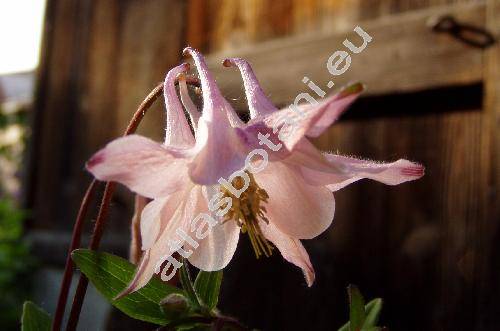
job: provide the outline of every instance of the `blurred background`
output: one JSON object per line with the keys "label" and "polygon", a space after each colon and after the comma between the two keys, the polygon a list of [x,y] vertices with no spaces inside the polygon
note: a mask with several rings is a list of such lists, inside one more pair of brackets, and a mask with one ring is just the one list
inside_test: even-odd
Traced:
{"label": "blurred background", "polygon": [[[500,45],[489,37],[500,38],[500,0],[441,0],[120,0],[0,0],[0,325],[3,330],[17,329],[22,300],[31,299],[53,314],[71,231],[81,198],[91,178],[84,170],[85,161],[108,141],[120,135],[140,102],[174,65],[182,61],[181,51],[187,44],[204,51],[225,95],[238,110],[245,111],[245,100],[240,78],[235,69],[225,69],[219,64],[225,56],[241,56],[250,61],[268,96],[278,105],[287,106],[300,92],[309,92],[302,79],[305,75],[321,87],[333,78],[326,69],[326,59],[348,39],[358,44],[353,28],[358,25],[374,38],[362,53],[354,55],[348,72],[333,79],[336,87],[356,79],[367,84],[367,92],[341,120],[313,143],[323,150],[387,161],[405,158],[425,164],[426,177],[394,188],[363,180],[336,193],[336,214],[333,226],[317,239],[305,242],[318,276],[312,289],[307,288],[300,271],[277,255],[256,261],[245,237],[240,243],[235,257],[224,273],[221,308],[251,326],[265,330],[334,330],[348,320],[346,285],[356,283],[367,298],[382,297],[385,301],[381,322],[392,330],[498,330],[500,323],[500,242],[498,198],[499,179]],[[120,187],[114,199],[101,250],[128,257],[133,194]],[[82,312],[80,330],[152,330],[152,325],[138,325],[115,311],[91,287]],[[160,140],[163,132],[163,101],[158,101],[138,132]],[[92,222],[88,222],[84,243],[88,242]]]}

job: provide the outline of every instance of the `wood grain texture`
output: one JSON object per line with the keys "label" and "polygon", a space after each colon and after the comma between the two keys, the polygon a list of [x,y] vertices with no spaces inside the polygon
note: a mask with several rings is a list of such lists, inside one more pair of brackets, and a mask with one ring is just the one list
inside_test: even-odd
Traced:
{"label": "wood grain texture", "polygon": [[[166,72],[180,60],[184,37],[182,18],[185,14],[184,2],[179,0],[114,1],[66,1],[50,0],[47,5],[47,16],[45,26],[44,46],[35,105],[35,128],[28,190],[27,206],[35,212],[33,225],[38,228],[70,228],[84,187],[90,176],[84,170],[85,161],[107,142],[121,134],[133,113],[146,94],[164,78]],[[158,101],[150,119],[145,120],[140,132],[161,140],[163,136],[163,103]],[[115,203],[117,207],[116,219],[129,218],[131,196],[119,193]],[[110,226],[126,234],[128,226],[113,221]]]}
{"label": "wood grain texture", "polygon": [[[250,61],[266,92],[276,104],[285,105],[292,101],[297,94],[309,90],[301,80],[306,75],[327,92],[327,81],[333,81],[337,87],[354,80],[363,82],[368,85],[367,94],[382,94],[397,93],[453,85],[471,84],[483,80],[483,58],[481,50],[468,46],[448,35],[432,32],[428,24],[429,20],[444,15],[451,14],[458,20],[481,27],[485,25],[484,4],[465,4],[440,7],[397,15],[359,24],[374,40],[359,54],[352,54],[352,61],[348,70],[340,76],[333,76],[327,71],[326,64],[329,56],[338,50],[347,50],[342,44],[346,38],[357,46],[361,44],[361,38],[352,31],[354,24],[347,30],[331,34],[319,34],[275,40],[241,49],[230,50],[212,55],[209,62],[222,89],[229,96],[242,95],[238,72],[232,69],[223,68],[220,64],[225,57],[235,56],[244,58]],[[235,103],[237,108],[244,108],[244,98]]]}
{"label": "wood grain texture", "polygon": [[479,230],[484,234],[485,238],[477,243],[476,247],[478,268],[476,274],[478,283],[477,292],[477,304],[482,304],[485,308],[479,311],[480,316],[479,325],[484,329],[493,328],[495,321],[491,316],[500,316],[500,308],[496,302],[500,292],[500,286],[497,281],[500,277],[500,256],[498,246],[500,238],[500,139],[499,131],[500,123],[500,1],[493,0],[487,2],[486,28],[495,36],[497,41],[494,45],[485,51],[485,65],[484,69],[485,77],[483,120],[481,134],[482,150],[481,159],[490,161],[489,167],[485,168],[486,174],[482,179],[484,190],[484,199],[481,204],[486,213],[478,225]]}
{"label": "wood grain texture", "polygon": [[[250,325],[264,329],[304,330],[312,327],[317,330],[335,329],[346,318],[344,284],[353,283],[360,285],[363,292],[367,297],[382,296],[385,301],[382,323],[395,330],[482,330],[479,320],[489,318],[489,329],[499,322],[497,315],[482,310],[488,308],[483,301],[495,298],[496,292],[481,296],[475,291],[486,283],[490,289],[493,283],[488,274],[482,273],[481,254],[476,248],[491,236],[480,227],[484,212],[482,205],[485,197],[482,180],[490,161],[481,158],[482,151],[481,138],[482,115],[479,110],[464,112],[363,121],[348,121],[337,124],[316,141],[317,146],[324,150],[388,161],[403,157],[422,162],[426,167],[426,176],[421,180],[394,187],[368,181],[358,182],[334,194],[336,201],[336,213],[333,225],[325,234],[305,243],[317,272],[316,284],[311,288],[306,288],[300,271],[277,256],[267,260],[254,260],[245,237],[240,244],[237,255],[226,272],[222,307],[238,316],[242,316]],[[234,305],[234,298],[245,298],[245,305]],[[253,282],[249,287],[239,285],[248,283],[251,278]]]}
{"label": "wood grain texture", "polygon": [[[55,218],[61,217],[60,210],[61,197],[68,188],[64,178],[68,175],[69,169],[68,164],[71,157],[67,151],[72,147],[67,143],[74,138],[75,113],[78,103],[78,92],[82,84],[81,74],[84,63],[82,58],[87,40],[88,19],[90,14],[90,9],[87,3],[76,1],[68,1],[62,2],[48,1],[46,19],[51,22],[45,25],[44,40],[44,50],[42,54],[41,66],[34,103],[34,121],[35,125],[32,139],[30,173],[27,201],[28,207],[35,209],[36,227],[49,227]],[[64,29],[55,28],[64,25]],[[42,196],[44,201],[39,201]]]}
{"label": "wood grain texture", "polygon": [[[484,0],[306,0],[282,0],[276,1],[254,0],[208,0],[198,7],[204,7],[206,11],[193,10],[189,17],[189,26],[197,25],[199,21],[209,19],[202,35],[195,37],[203,40],[204,50],[213,52],[239,48],[243,45],[250,45],[279,37],[313,33],[331,32],[348,29],[355,23],[389,16],[395,14],[451,4],[484,3]],[[201,2],[195,0],[190,2],[194,4]]]}
{"label": "wood grain texture", "polygon": [[[357,23],[375,38],[363,53],[355,56],[344,78],[366,81],[370,92],[377,95],[377,103],[363,102],[358,110],[376,115],[344,118],[314,142],[322,149],[379,160],[394,160],[401,157],[422,162],[427,169],[424,179],[392,188],[365,180],[335,193],[336,213],[333,225],[325,234],[305,243],[317,272],[317,283],[310,289],[306,288],[301,272],[278,255],[256,261],[244,234],[233,260],[225,271],[221,302],[222,311],[242,318],[248,325],[265,330],[332,330],[347,320],[345,285],[355,282],[367,297],[381,296],[386,299],[381,322],[392,330],[496,330],[500,324],[500,307],[496,301],[500,297],[498,207],[499,163],[500,59],[499,43],[485,51],[466,46],[445,34],[431,34],[426,24],[429,17],[451,12],[461,21],[486,28],[499,37],[499,1],[437,0],[292,0],[274,1],[254,0],[163,1],[101,0],[88,2],[49,0],[46,35],[36,105],[37,117],[34,143],[37,151],[31,165],[35,180],[32,188],[36,226],[51,229],[69,228],[86,176],[82,165],[89,155],[122,130],[127,118],[144,96],[178,60],[184,42],[214,53],[211,62],[227,98],[243,109],[244,98],[237,70],[219,67],[224,55],[240,55],[250,59],[267,93],[279,104],[286,105],[300,92],[308,90],[301,80],[305,74],[322,87],[329,79],[325,66],[326,58],[343,43]],[[129,244],[119,238],[129,227],[131,194],[124,188],[114,203],[110,231],[124,247],[107,246],[114,252],[124,252]],[[465,96],[442,93],[436,88],[463,85],[458,91],[466,91],[472,83],[479,93],[484,85],[484,101],[466,109],[452,102]],[[140,132],[161,140],[163,122],[153,115]],[[438,91],[418,102],[408,92],[420,90]],[[394,107],[396,95],[401,108],[385,117],[385,108]],[[160,101],[156,107],[159,113],[163,106]]]}

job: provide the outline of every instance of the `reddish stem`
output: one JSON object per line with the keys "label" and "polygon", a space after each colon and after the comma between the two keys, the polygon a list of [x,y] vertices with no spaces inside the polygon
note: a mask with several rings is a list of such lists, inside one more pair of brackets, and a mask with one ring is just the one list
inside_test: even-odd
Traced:
{"label": "reddish stem", "polygon": [[[89,246],[89,249],[96,250],[100,243],[104,228],[104,223],[107,217],[109,211],[109,207],[115,188],[115,183],[111,182],[107,182],[103,196],[99,212],[94,227],[94,229]],[[88,284],[88,278],[82,273],[81,273],[73,301],[66,330],[76,330],[76,328],[83,303]]]}
{"label": "reddish stem", "polygon": [[[60,331],[72,277],[74,270],[74,265],[71,256],[71,252],[80,247],[83,226],[89,203],[97,185],[97,181],[93,180],[88,189],[82,201],[78,215],[76,219],[66,263],[55,315],[52,327],[52,331]],[[91,249],[96,249],[99,245],[103,230],[103,223],[108,211],[108,206],[114,190],[112,183],[107,183],[98,216],[95,224],[90,246]],[[148,109],[161,94],[163,90],[163,82],[153,89],[141,104],[135,113],[124,134],[125,136],[134,132],[145,115]],[[67,329],[75,329],[85,294],[88,280],[81,274],[73,303]],[[107,205],[103,204],[107,201]]]}
{"label": "reddish stem", "polygon": [[73,230],[71,242],[66,259],[66,261],[60,293],[59,294],[57,306],[52,326],[52,330],[59,330],[61,326],[65,306],[67,299],[73,273],[74,264],[71,258],[71,252],[79,247],[80,248],[81,236],[84,220],[91,200],[97,186],[98,186],[98,182],[94,179],[89,186],[83,198],[75,223]]}
{"label": "reddish stem", "polygon": [[125,136],[134,133],[148,110],[159,96],[163,93],[163,83],[160,83],[152,90],[139,106],[123,135]]}
{"label": "reddish stem", "polygon": [[[52,329],[54,331],[59,331],[60,328],[69,289],[74,269],[71,257],[71,253],[74,249],[78,248],[80,244],[83,221],[88,207],[86,205],[81,216],[79,215],[76,222],[71,244],[66,263],[63,282],[60,295],[58,301],[56,313]],[[108,213],[109,207],[115,187],[114,183],[107,182],[96,222],[94,228],[89,248],[95,251],[99,246],[104,229],[104,224]],[[155,101],[163,92],[163,83],[160,83],[151,91],[138,108],[125,131],[124,136],[134,133],[148,110]],[[70,315],[66,329],[72,331],[76,329],[86,291],[88,284],[88,279],[81,273],[72,305]],[[199,80],[194,77],[188,76],[187,83],[194,86],[200,86]],[[85,195],[81,208],[87,204]],[[90,184],[94,185],[95,180]],[[64,279],[67,279],[65,283]]]}

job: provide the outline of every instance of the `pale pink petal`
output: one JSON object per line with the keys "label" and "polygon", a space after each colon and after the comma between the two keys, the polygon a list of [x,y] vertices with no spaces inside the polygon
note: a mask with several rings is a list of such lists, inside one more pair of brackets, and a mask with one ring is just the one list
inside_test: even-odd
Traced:
{"label": "pale pink petal", "polygon": [[316,148],[307,138],[303,138],[296,144],[293,151],[285,155],[285,158],[281,159],[286,163],[291,165],[300,166],[304,166],[310,169],[326,172],[330,172],[335,171],[339,172],[341,171],[340,167],[336,167],[335,164],[330,163],[323,153]]}
{"label": "pale pink petal", "polygon": [[198,123],[197,136],[197,154],[189,165],[189,174],[193,182],[203,185],[212,185],[217,183],[220,178],[227,178],[235,171],[244,167],[246,153],[247,149],[242,145],[240,140],[233,129],[227,129],[214,122],[205,122],[202,117]]}
{"label": "pale pink petal", "polygon": [[301,173],[295,168],[280,162],[272,162],[261,172],[256,174],[255,178],[257,182],[269,195],[269,201],[265,205],[267,218],[283,232],[293,237],[300,239],[310,239],[316,237],[327,229],[332,222],[334,216],[335,206],[333,194],[325,187],[308,185],[301,176]]}
{"label": "pale pink petal", "polygon": [[329,171],[320,171],[303,166],[301,170],[304,177],[311,185],[316,185],[327,186],[331,191],[336,191],[360,179],[366,178],[378,181],[388,185],[397,185],[407,181],[415,180],[421,178],[424,174],[425,169],[422,165],[407,160],[401,159],[391,163],[384,163],[331,154],[325,154],[326,159],[334,167]]}
{"label": "pale pink petal", "polygon": [[189,95],[188,87],[187,86],[185,76],[180,76],[178,80],[179,81],[179,85],[180,95],[182,103],[184,106],[190,117],[191,123],[193,126],[196,131],[197,125],[197,124],[201,115],[194,103]]}
{"label": "pale pink petal", "polygon": [[160,198],[154,199],[145,206],[143,210],[141,215],[140,230],[142,242],[142,250],[147,250],[153,245],[156,240],[160,230],[161,220],[161,212],[163,209],[168,198],[164,197],[165,198]]}
{"label": "pale pink petal", "polygon": [[260,222],[260,226],[264,236],[276,246],[282,255],[284,259],[302,269],[307,285],[311,287],[315,279],[315,273],[307,252],[300,241],[282,232],[271,222],[268,226],[265,222]]}
{"label": "pale pink petal", "polygon": [[128,284],[126,288],[116,296],[113,300],[117,300],[133,292],[138,290],[146,285],[152,277],[155,271],[149,270],[147,268],[150,262],[150,250],[146,250],[143,254],[136,270],[136,272],[130,284]]}
{"label": "pale pink petal", "polygon": [[241,73],[243,80],[251,118],[254,118],[258,116],[269,114],[277,110],[277,109],[264,93],[249,63],[243,59],[239,58],[229,58],[223,61],[223,65],[227,67],[232,66],[237,66]]}
{"label": "pale pink petal", "polygon": [[[205,271],[213,271],[222,269],[229,263],[236,249],[239,238],[240,229],[233,220],[223,223],[221,221],[216,215],[212,214],[212,217],[219,222],[210,229],[208,235],[204,238],[198,241],[199,246],[189,258],[190,263],[191,263],[198,268]],[[209,200],[214,192],[218,192],[217,186],[208,189],[212,194],[208,194],[208,198]],[[204,209],[206,213],[209,213],[207,206],[206,200],[203,205],[198,208]],[[192,232],[193,238],[195,234]],[[203,201],[201,198],[199,201]]]}
{"label": "pale pink petal", "polygon": [[189,227],[192,216],[196,211],[185,207],[193,196],[193,192],[197,192],[200,188],[196,186],[189,190],[184,190],[185,193],[182,196],[182,203],[178,205],[175,211],[169,220],[167,220],[166,225],[161,234],[154,244],[150,249],[146,250],[132,281],[122,293],[117,297],[121,297],[137,290],[145,286],[156,272],[161,270],[161,265],[166,261],[166,257],[171,255],[176,252],[170,248],[181,247],[184,241],[178,234],[179,229],[186,233],[189,231]]}
{"label": "pale pink petal", "polygon": [[232,108],[222,96],[212,76],[209,71],[202,55],[192,48],[186,48],[185,52],[190,54],[193,58],[199,74],[201,82],[203,95],[203,110],[202,115],[198,123],[195,153],[196,155],[189,165],[189,173],[192,180],[196,183],[204,185],[209,185],[216,184],[220,177],[226,178],[235,171],[241,169],[244,165],[246,154],[246,149],[242,141],[233,127],[228,116],[232,112]]}
{"label": "pale pink petal", "polygon": [[175,191],[187,180],[187,163],[185,159],[179,157],[177,151],[168,148],[158,143],[144,137],[136,135],[130,135],[113,141],[104,148],[95,154],[87,163],[86,167],[97,179],[105,181],[113,181],[118,182],[126,186],[133,191],[148,198],[154,198],[163,197]]}
{"label": "pale pink petal", "polygon": [[207,237],[199,241],[200,245],[189,258],[190,263],[201,270],[208,271],[214,271],[222,269],[227,266],[233,256],[236,249],[239,237],[240,229],[235,223],[237,222],[229,221],[223,224],[219,223],[213,227]]}
{"label": "pale pink petal", "polygon": [[226,115],[230,124],[233,128],[241,128],[245,126],[247,124],[241,120],[230,104],[226,102],[226,106],[225,109]]}
{"label": "pale pink petal", "polygon": [[166,106],[166,127],[165,144],[168,146],[185,148],[194,145],[194,138],[187,120],[185,116],[183,108],[178,98],[175,87],[175,83],[178,75],[185,72],[189,69],[189,64],[184,63],[170,70],[167,74],[164,84],[164,95]]}
{"label": "pale pink petal", "polygon": [[169,222],[174,215],[179,206],[187,203],[182,200],[187,198],[189,193],[192,189],[192,183],[187,182],[184,187],[166,197],[155,199],[148,204],[144,209],[141,216],[141,226],[142,246],[142,250],[147,250],[155,243],[159,234],[163,232]]}
{"label": "pale pink petal", "polygon": [[134,264],[137,264],[140,260],[142,256],[142,252],[141,245],[142,247],[141,228],[142,223],[141,220],[141,214],[145,207],[151,200],[136,193],[134,201],[134,214],[133,214],[130,226],[131,236],[131,241],[129,251],[129,261]]}
{"label": "pale pink petal", "polygon": [[259,116],[249,122],[249,127],[260,122],[273,129],[274,134],[277,134],[280,139],[288,150],[292,150],[298,142],[306,136],[311,137],[317,137],[336,120],[359,95],[362,90],[362,84],[354,84],[339,93],[320,102],[316,105],[301,106],[296,110],[289,107],[265,116]]}
{"label": "pale pink petal", "polygon": [[352,104],[362,92],[364,90],[364,86],[359,83],[348,86],[335,95],[323,101],[326,107],[326,109],[322,111],[322,115],[314,121],[313,125],[309,129],[306,134],[309,137],[317,137],[320,135],[335,122],[339,119],[342,114],[346,111],[350,104]]}
{"label": "pale pink petal", "polygon": [[211,119],[215,116],[219,116],[218,114],[224,107],[225,100],[216,84],[216,83],[208,69],[205,61],[203,55],[193,48],[187,47],[182,51],[186,55],[190,55],[193,59],[199,75],[201,83],[204,107],[204,113],[206,108],[208,114],[204,114],[207,119]]}

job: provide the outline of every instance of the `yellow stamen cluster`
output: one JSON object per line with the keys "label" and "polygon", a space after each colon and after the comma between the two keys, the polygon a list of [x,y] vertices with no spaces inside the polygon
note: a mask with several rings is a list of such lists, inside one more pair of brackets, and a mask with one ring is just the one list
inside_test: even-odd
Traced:
{"label": "yellow stamen cluster", "polygon": [[[269,197],[266,191],[258,186],[252,174],[247,172],[249,176],[250,180],[249,186],[238,198],[221,185],[221,190],[225,197],[230,197],[232,200],[232,205],[230,209],[226,214],[224,218],[224,222],[234,220],[240,226],[242,233],[248,233],[250,240],[256,256],[258,258],[262,255],[269,257],[272,253],[273,247],[264,236],[259,225],[259,219],[269,224],[269,221],[265,215],[266,210],[263,204],[268,202]],[[244,180],[240,177],[236,177],[232,182],[233,187],[238,190],[245,185]]]}

